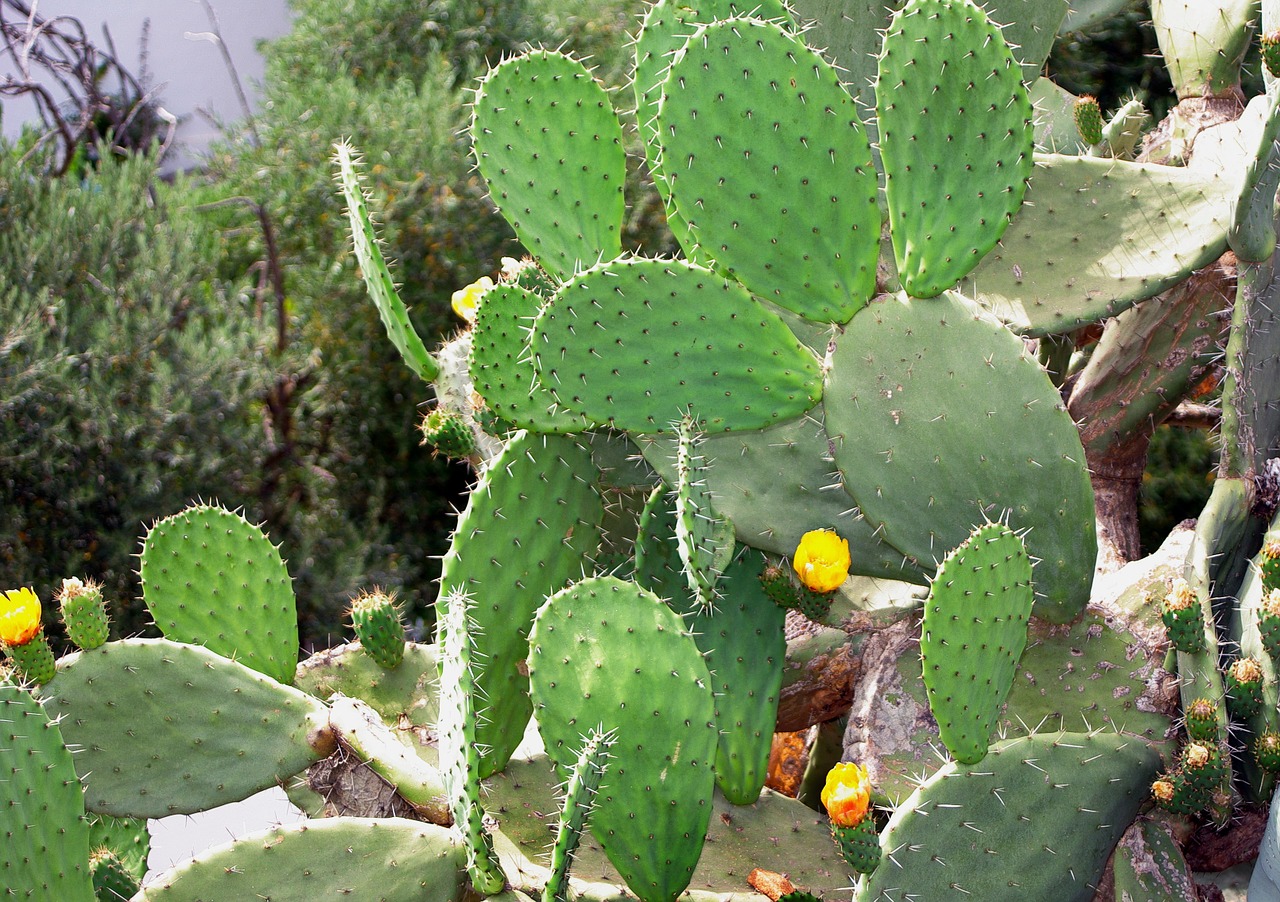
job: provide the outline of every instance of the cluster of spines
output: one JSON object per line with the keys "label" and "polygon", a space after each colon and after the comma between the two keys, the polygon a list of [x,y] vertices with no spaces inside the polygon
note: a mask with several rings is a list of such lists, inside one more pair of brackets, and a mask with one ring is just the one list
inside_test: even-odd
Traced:
{"label": "cluster of spines", "polygon": [[353,627],[364,651],[385,669],[393,669],[400,664],[404,656],[406,637],[404,626],[393,596],[379,590],[358,595],[353,601],[350,610]]}
{"label": "cluster of spines", "polygon": [[1162,620],[1166,627],[1170,642],[1177,651],[1191,654],[1201,652],[1205,646],[1205,632],[1203,612],[1200,601],[1192,587],[1183,578],[1177,578],[1172,581],[1163,603]]}
{"label": "cluster of spines", "polygon": [[759,577],[766,595],[779,606],[789,610],[797,610],[811,621],[823,622],[830,612],[834,596],[833,593],[820,593],[802,585],[798,585],[785,568],[774,564],[768,564]]}

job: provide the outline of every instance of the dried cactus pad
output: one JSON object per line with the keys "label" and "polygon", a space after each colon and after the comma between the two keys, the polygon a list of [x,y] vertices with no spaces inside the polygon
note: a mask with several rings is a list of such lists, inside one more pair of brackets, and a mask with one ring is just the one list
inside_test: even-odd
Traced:
{"label": "dried cactus pad", "polygon": [[756,429],[799,416],[817,403],[821,392],[819,363],[779,318],[741,286],[700,267],[674,260],[630,258],[599,265],[569,280],[544,307],[535,322],[531,345],[538,379],[566,410],[626,431],[645,433],[664,432],[687,411],[709,432]]}
{"label": "dried cactus pad", "polygon": [[996,26],[970,0],[911,0],[893,17],[881,51],[876,98],[880,144],[895,257],[903,288],[914,297],[934,297],[968,274],[997,243],[1022,201],[1033,164],[1032,108],[1017,63]]}
{"label": "dried cactus pad", "polygon": [[1026,354],[1022,341],[1000,326],[974,313],[953,293],[934,299],[886,298],[861,311],[837,340],[824,399],[828,430],[836,444],[835,458],[847,488],[868,520],[882,525],[885,540],[920,561],[936,560],[965,539],[974,524],[1007,516],[1009,527],[1026,534],[1029,553],[1038,560],[1036,614],[1056,622],[1071,622],[1083,609],[1089,597],[1096,554],[1093,497],[1078,432],[1043,369]]}
{"label": "dried cactus pad", "polygon": [[703,252],[756,294],[816,322],[846,322],[874,293],[881,221],[876,174],[865,129],[835,69],[795,36],[769,22],[737,19],[699,27],[671,63],[658,112],[658,142],[671,199]]}

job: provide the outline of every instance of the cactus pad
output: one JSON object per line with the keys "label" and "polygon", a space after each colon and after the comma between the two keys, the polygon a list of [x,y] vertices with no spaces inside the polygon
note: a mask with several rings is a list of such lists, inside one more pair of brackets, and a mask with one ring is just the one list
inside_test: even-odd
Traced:
{"label": "cactus pad", "polygon": [[406,633],[393,597],[380,591],[362,593],[353,601],[350,612],[354,630],[364,650],[383,668],[392,669],[398,666],[404,658]]}
{"label": "cactus pad", "polygon": [[1140,740],[1113,733],[1058,733],[1010,740],[993,746],[980,765],[946,764],[895,811],[880,839],[886,858],[856,895],[857,902],[905,902],[910,899],[1053,899],[1062,902],[1088,902],[1112,848],[1147,797],[1148,784],[1160,763],[1159,754]]}
{"label": "cactus pad", "polygon": [[875,871],[882,859],[882,853],[876,828],[874,818],[868,815],[855,826],[832,825],[833,837],[847,863],[856,873],[869,874]]}
{"label": "cactus pad", "polygon": [[326,742],[327,718],[324,706],[311,697],[199,646],[184,645],[161,639],[136,639],[108,643],[96,650],[66,656],[59,661],[59,674],[46,691],[48,712],[60,718],[65,741],[81,749],[74,762],[86,785],[86,806],[92,811],[126,817],[156,817],[199,811],[241,799],[294,775],[333,749]]}
{"label": "cactus pad", "polygon": [[537,316],[531,341],[537,377],[566,410],[626,431],[648,433],[667,431],[685,411],[709,432],[758,428],[801,415],[819,400],[819,362],[796,338],[777,315],[768,310],[743,287],[703,269],[681,261],[631,258],[598,265],[565,283]]}
{"label": "cactus pad", "polygon": [[881,222],[876,173],[864,127],[834,68],[781,26],[756,20],[735,19],[701,26],[672,60],[657,115],[662,168],[672,200],[701,250],[753,293],[816,322],[845,322],[868,301],[874,291]]}
{"label": "cactus pad", "polygon": [[909,0],[893,17],[882,46],[876,96],[880,147],[895,258],[902,285],[910,296],[933,298],[970,273],[999,240],[1021,205],[1033,164],[1032,108],[1017,63],[996,26],[989,22],[983,10],[968,0]]}
{"label": "cactus pad", "polygon": [[475,157],[492,197],[526,249],[557,279],[567,279],[580,269],[620,255],[624,207],[623,191],[626,165],[622,129],[605,90],[582,64],[554,51],[535,51],[505,61],[484,76],[475,95],[471,132]]}
{"label": "cactus pad", "polygon": [[715,756],[718,744],[710,675],[698,649],[680,617],[647,590],[612,577],[592,577],[553,595],[539,612],[530,640],[530,678],[538,725],[550,757],[566,772],[573,766],[582,737],[596,726],[618,733],[608,780],[590,827],[631,890],[645,902],[669,902],[688,886],[700,854],[711,814]]}
{"label": "cactus pad", "polygon": [[603,504],[595,484],[590,448],[571,437],[517,433],[485,470],[458,522],[444,561],[437,605],[438,618],[445,614],[444,598],[462,591],[476,601],[471,610],[478,656],[477,740],[485,750],[482,776],[501,768],[519,742],[532,710],[525,661],[528,655],[528,637],[535,613],[546,598],[582,574],[582,560],[595,554],[599,545]]}
{"label": "cactus pad", "polygon": [[109,620],[100,585],[92,582],[85,583],[78,579],[64,579],[58,598],[60,611],[69,638],[80,648],[88,650],[102,646],[109,637]]}
{"label": "cactus pad", "polygon": [[1003,525],[991,523],[980,528],[944,559],[934,580],[924,611],[921,644],[923,675],[931,710],[938,723],[943,742],[961,764],[975,764],[986,755],[991,732],[1012,686],[1015,671],[1027,641],[1027,626],[1033,602],[1032,566],[1021,538]]}
{"label": "cactus pad", "polygon": [[0,779],[4,785],[5,802],[0,809],[0,882],[11,896],[36,900],[57,900],[61,902],[92,902],[94,896],[88,862],[90,850],[83,791],[77,777],[71,754],[60,731],[29,692],[9,684],[0,684]]}
{"label": "cactus pad", "polygon": [[337,817],[310,820],[300,824],[272,828],[211,850],[161,876],[142,890],[139,902],[197,902],[201,900],[268,899],[272,902],[313,902],[325,896],[384,902],[462,902],[466,897],[464,853],[451,831],[441,827],[399,818],[372,819]]}
{"label": "cactus pad", "polygon": [[198,505],[158,522],[146,533],[140,568],[144,600],[159,629],[170,641],[201,645],[288,685],[293,680],[299,649],[296,603],[290,578],[278,551],[261,531],[238,514],[218,507]]}
{"label": "cactus pad", "polygon": [[437,407],[426,414],[419,425],[419,431],[423,434],[422,443],[431,447],[435,453],[454,459],[466,459],[477,451],[475,437],[465,417],[453,410]]}
{"label": "cactus pad", "polygon": [[[1221,255],[1226,246],[1236,185],[1223,174],[1184,168],[1085,157],[1038,155],[1025,202],[996,249],[986,256],[962,289],[1013,328],[1030,336],[1063,333],[1119,312],[1139,301],[1157,294]],[[1073,240],[1046,243],[1045,235],[1070,235]]]}
{"label": "cactus pad", "polygon": [[864,309],[837,339],[825,396],[828,431],[836,441],[835,458],[849,492],[867,518],[882,525],[884,540],[920,561],[934,560],[965,539],[974,523],[1008,514],[1008,526],[1025,534],[1029,553],[1038,560],[1036,614],[1058,623],[1075,619],[1088,601],[1096,553],[1093,495],[1077,430],[1051,381],[1013,334],[967,310],[959,299],[951,295],[928,301],[888,298]]}

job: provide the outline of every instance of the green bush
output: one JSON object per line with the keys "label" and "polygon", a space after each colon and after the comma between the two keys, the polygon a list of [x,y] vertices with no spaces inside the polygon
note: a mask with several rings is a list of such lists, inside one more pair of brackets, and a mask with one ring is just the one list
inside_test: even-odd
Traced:
{"label": "green bush", "polygon": [[259,443],[255,407],[271,372],[261,350],[262,327],[245,284],[215,278],[220,240],[183,201],[183,188],[157,183],[153,162],[143,157],[119,161],[108,154],[84,181],[42,178],[38,157],[22,162],[23,148],[0,148],[0,304],[0,502],[0,586],[35,585],[45,599],[64,576],[89,576],[103,581],[127,632],[144,625],[137,605],[132,561],[145,525],[203,495],[237,506],[252,498]]}

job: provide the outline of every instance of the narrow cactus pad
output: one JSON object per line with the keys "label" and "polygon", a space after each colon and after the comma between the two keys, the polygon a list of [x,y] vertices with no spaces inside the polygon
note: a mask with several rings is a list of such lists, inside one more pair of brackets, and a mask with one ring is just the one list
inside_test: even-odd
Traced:
{"label": "narrow cactus pad", "polygon": [[457,591],[467,594],[476,602],[471,610],[478,655],[477,739],[484,748],[483,776],[501,768],[519,743],[532,710],[525,667],[529,634],[536,612],[546,597],[582,575],[583,561],[598,551],[603,504],[596,487],[590,449],[574,438],[521,432],[514,436],[481,476],[457,525],[443,564],[437,613],[441,619],[446,611],[444,600]]}
{"label": "narrow cactus pad", "polygon": [[288,685],[293,680],[299,649],[296,603],[291,581],[278,550],[258,528],[237,514],[218,507],[199,505],[157,522],[149,531],[144,541],[140,569],[144,600],[160,631],[171,641],[201,645]]}
{"label": "narrow cactus pad", "polygon": [[701,26],[672,61],[657,116],[662,166],[673,202],[697,243],[727,272],[757,294],[816,322],[846,322],[874,293],[881,221],[876,173],[864,127],[834,68],[792,34],[770,22],[737,19]]}
{"label": "narrow cactus pad", "polygon": [[204,810],[241,799],[289,778],[332,750],[326,746],[327,718],[324,706],[312,697],[198,646],[184,645],[161,639],[134,639],[107,643],[98,649],[60,658],[58,676],[47,688],[47,710],[60,719],[65,741],[79,749],[74,762],[86,786],[86,806],[92,811],[118,816],[150,818]]}
{"label": "narrow cactus pad", "polygon": [[1027,641],[1027,626],[1033,604],[1032,566],[1021,538],[1003,525],[992,523],[976,529],[966,541],[946,556],[937,573],[925,605],[921,641],[924,680],[931,709],[945,745],[961,764],[975,764],[985,756],[993,727],[1012,686],[1015,671]]}
{"label": "narrow cactus pad", "polygon": [[[803,534],[819,524],[828,525],[850,541],[851,573],[924,584],[926,580],[918,566],[883,540],[874,524],[867,522],[845,491],[831,454],[831,441],[823,425],[824,412],[821,404],[803,417],[760,430],[707,436],[702,446],[703,455],[711,464],[705,476],[721,512],[733,522],[740,542],[786,557],[793,554]],[[672,442],[662,437],[645,436],[638,441],[645,458],[666,479],[674,483],[675,450]]]}
{"label": "narrow cactus pad", "polygon": [[91,849],[109,849],[114,855],[140,882],[147,873],[147,861],[150,850],[151,840],[146,819],[120,818],[97,814],[88,816]]}
{"label": "narrow cactus pad", "polygon": [[[996,249],[986,256],[962,289],[1017,331],[1034,336],[1065,332],[1116,313],[1175,284],[1223,253],[1231,223],[1236,182],[1221,172],[1086,157],[1038,155],[1026,201]],[[1070,241],[1046,242],[1045,235],[1070,235]]]}
{"label": "narrow cactus pad", "polygon": [[768,310],[743,287],[699,267],[681,261],[632,258],[599,265],[565,283],[537,317],[531,342],[538,379],[567,410],[626,431],[645,433],[667,431],[685,412],[692,414],[708,432],[755,429],[795,417],[812,407],[820,396],[819,363],[776,314]]}
{"label": "narrow cactus pad", "polygon": [[0,883],[10,896],[27,899],[92,902],[94,895],[88,864],[90,849],[83,790],[61,732],[28,691],[7,683],[0,685],[0,779],[4,786],[5,805],[0,806]]}
{"label": "narrow cactus pad", "polygon": [[590,577],[552,596],[539,612],[530,641],[530,678],[538,725],[550,757],[566,772],[572,767],[583,737],[594,728],[617,731],[609,777],[590,827],[631,890],[645,902],[670,902],[688,885],[700,855],[711,814],[714,779],[713,763],[718,744],[710,675],[698,649],[680,617],[647,590],[612,577]]}
{"label": "narrow cactus pad", "polygon": [[897,809],[881,837],[885,860],[854,897],[860,902],[905,902],[912,899],[1052,899],[1064,902],[1088,902],[1111,850],[1148,795],[1147,788],[1160,764],[1159,754],[1140,740],[1112,733],[1056,733],[1012,740],[994,746],[978,765],[946,764]]}
{"label": "narrow cactus pad", "polygon": [[529,331],[543,301],[538,295],[512,284],[502,284],[489,291],[477,312],[473,329],[469,373],[476,389],[494,414],[517,427],[543,433],[581,432],[590,427],[590,422],[559,410],[554,398],[536,380],[529,347]]}
{"label": "narrow cactus pad", "polygon": [[708,611],[714,608],[719,592],[717,585],[720,577],[734,553],[735,542],[733,524],[717,511],[713,496],[706,484],[707,462],[700,449],[704,439],[686,416],[680,421],[674,497],[676,520],[674,537],[691,597],[695,599],[700,609]]}
{"label": "narrow cactus pad", "polygon": [[431,381],[438,375],[439,367],[426,348],[409,318],[408,311],[400,297],[382,254],[366,202],[352,149],[344,142],[335,147],[335,161],[339,169],[339,178],[351,226],[353,247],[370,296],[374,302],[390,339],[407,365],[424,381]]}
{"label": "narrow cactus pad", "polygon": [[463,850],[452,832],[445,828],[400,818],[371,819],[338,817],[310,820],[300,824],[272,828],[217,847],[168,872],[142,890],[141,902],[197,902],[201,900],[268,899],[272,902],[313,902],[325,896],[386,902],[460,902],[467,897]]}
{"label": "narrow cactus pad", "polygon": [[625,154],[621,127],[605,90],[582,64],[556,52],[540,50],[504,61],[483,78],[475,96],[471,132],[475,157],[495,203],[522,243],[548,273],[563,281],[580,269],[620,255],[624,206]]}
{"label": "narrow cactus pad", "polygon": [[880,146],[895,258],[904,290],[916,297],[934,297],[971,272],[999,240],[1021,204],[1033,163],[1032,109],[1018,66],[998,29],[971,0],[909,0],[892,20],[881,51],[876,99]]}
{"label": "narrow cactus pad", "polygon": [[701,0],[693,4],[685,0],[659,0],[647,8],[635,40],[635,67],[633,77],[637,120],[644,143],[646,161],[664,203],[668,224],[688,259],[704,263],[686,224],[670,200],[670,192],[666,176],[661,167],[656,120],[663,85],[672,56],[680,49],[699,24],[746,16],[773,21],[784,27],[793,28],[794,23],[782,0],[743,0]]}
{"label": "narrow cactus pad", "polygon": [[1077,617],[1089,598],[1096,553],[1093,496],[1078,432],[1047,375],[1026,353],[1022,342],[1002,327],[970,312],[959,298],[949,295],[928,301],[889,298],[864,309],[837,340],[825,400],[828,430],[836,442],[835,457],[849,491],[869,520],[882,524],[886,541],[922,561],[936,559],[965,539],[974,523],[1008,514],[1008,526],[1027,535],[1028,552],[1038,560],[1036,614],[1059,623]]}

